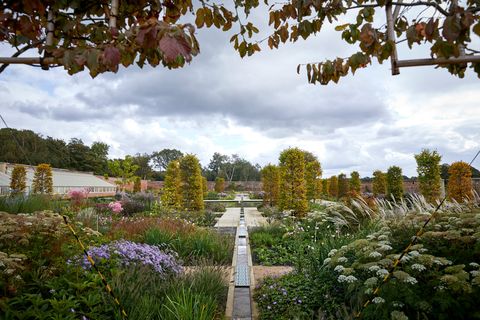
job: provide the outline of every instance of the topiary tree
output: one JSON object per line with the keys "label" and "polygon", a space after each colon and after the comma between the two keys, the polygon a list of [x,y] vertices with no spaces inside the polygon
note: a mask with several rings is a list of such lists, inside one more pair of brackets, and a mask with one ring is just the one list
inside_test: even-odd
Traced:
{"label": "topiary tree", "polygon": [[441,169],[440,165],[441,157],[436,151],[431,151],[427,149],[423,149],[421,153],[414,155],[417,163],[417,169],[419,184],[420,191],[427,201],[432,203],[436,200],[440,198],[441,186]]}
{"label": "topiary tree", "polygon": [[267,164],[261,171],[262,188],[264,192],[264,203],[269,204],[267,205],[274,206],[278,204],[280,190],[280,172],[279,167],[271,164]]}
{"label": "topiary tree", "polygon": [[387,183],[386,174],[379,170],[377,170],[373,172],[372,191],[375,197],[376,196],[381,195],[385,195],[387,192]]}
{"label": "topiary tree", "polygon": [[321,166],[319,161],[315,159],[314,161],[307,162],[305,169],[305,177],[307,193],[307,200],[312,200],[314,201],[320,197],[321,191],[321,179],[322,171]]}
{"label": "topiary tree", "polygon": [[329,194],[329,179],[325,179],[327,178],[323,179],[322,178],[321,184],[322,182],[322,195],[324,196],[328,196]]}
{"label": "topiary tree", "polygon": [[330,197],[338,198],[338,180],[337,176],[333,176],[329,178],[328,185],[328,193]]}
{"label": "topiary tree", "polygon": [[453,200],[460,202],[471,199],[473,195],[472,184],[472,173],[470,165],[468,163],[461,161],[455,162],[449,167],[448,192],[448,197]]}
{"label": "topiary tree", "polygon": [[53,194],[53,188],[52,169],[50,165],[43,163],[44,164],[39,164],[36,168],[32,185],[32,192],[36,194]]}
{"label": "topiary tree", "polygon": [[141,178],[137,176],[134,179],[133,191],[134,193],[141,192]]}
{"label": "topiary tree", "polygon": [[349,187],[349,182],[345,173],[344,175],[343,173],[338,176],[338,198],[348,197]]}
{"label": "topiary tree", "polygon": [[180,159],[180,169],[181,185],[181,189],[183,208],[189,211],[198,211],[204,209],[203,196],[203,191],[202,189],[203,181],[201,173],[201,167],[198,159],[195,155],[188,154]]}
{"label": "topiary tree", "polygon": [[183,207],[181,187],[180,166],[179,161],[175,160],[168,164],[166,172],[162,191],[161,200],[163,206],[169,208],[179,210]]}
{"label": "topiary tree", "polygon": [[350,190],[352,194],[356,195],[360,195],[361,193],[361,185],[360,176],[358,172],[356,171],[352,171],[354,172],[351,172],[350,186]]}
{"label": "topiary tree", "polygon": [[400,167],[396,166],[392,166],[388,169],[386,178],[387,186],[387,197],[391,199],[395,199],[398,200],[403,198],[404,191],[403,186],[403,179],[402,170]]}
{"label": "topiary tree", "polygon": [[25,193],[26,189],[26,171],[25,167],[20,165],[16,165],[13,169],[12,171],[10,183],[10,187],[12,195],[16,195],[20,194]]}
{"label": "topiary tree", "polygon": [[305,163],[304,152],[298,148],[289,148],[282,151],[279,158],[280,178],[280,195],[279,208],[282,210],[292,210],[295,216],[302,216],[308,211],[308,204],[306,196],[305,169]]}
{"label": "topiary tree", "polygon": [[225,188],[225,179],[221,177],[216,177],[215,182],[214,190],[218,193],[220,193],[224,192]]}
{"label": "topiary tree", "polygon": [[202,177],[202,189],[204,196],[207,192],[208,194],[208,185],[207,178],[203,176]]}

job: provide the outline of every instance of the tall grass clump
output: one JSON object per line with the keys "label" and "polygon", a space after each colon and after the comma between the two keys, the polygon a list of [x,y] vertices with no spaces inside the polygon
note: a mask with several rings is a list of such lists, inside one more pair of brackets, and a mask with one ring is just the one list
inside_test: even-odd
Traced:
{"label": "tall grass clump", "polygon": [[2,211],[13,214],[24,213],[33,213],[33,212],[46,210],[59,211],[64,207],[65,207],[69,204],[66,201],[54,198],[50,196],[46,195],[42,195],[19,195],[7,197],[0,197],[0,211]]}

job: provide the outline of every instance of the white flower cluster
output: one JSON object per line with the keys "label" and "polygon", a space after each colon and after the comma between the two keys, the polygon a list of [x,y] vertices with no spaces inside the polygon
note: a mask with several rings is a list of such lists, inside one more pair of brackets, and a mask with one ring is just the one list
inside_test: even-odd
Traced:
{"label": "white flower cluster", "polygon": [[387,240],[388,238],[388,236],[384,234],[383,234],[379,236],[378,239],[379,240]]}
{"label": "white flower cluster", "polygon": [[370,253],[369,256],[369,257],[373,258],[377,258],[382,257],[382,254],[376,251],[374,251]]}
{"label": "white flower cluster", "polygon": [[421,272],[427,269],[426,268],[425,266],[421,264],[416,263],[414,264],[410,267],[414,270]]}
{"label": "white flower cluster", "polygon": [[469,266],[476,268],[480,267],[480,265],[478,263],[472,262],[468,264],[471,265]]}
{"label": "white flower cluster", "polygon": [[371,272],[377,272],[380,268],[379,266],[375,265],[371,266],[367,269]]}
{"label": "white flower cluster", "polygon": [[476,270],[472,270],[474,271],[470,271],[470,274],[473,276],[471,277],[476,277],[480,276],[480,271]]}
{"label": "white flower cluster", "polygon": [[337,249],[333,249],[328,253],[328,257],[332,257],[333,256],[337,253]]}
{"label": "white flower cluster", "polygon": [[408,277],[403,281],[410,284],[416,284],[419,282],[416,279],[416,278],[410,276]]}
{"label": "white flower cluster", "polygon": [[340,259],[339,257],[337,261],[340,263],[343,263],[348,261],[349,260],[345,257],[340,257]]}
{"label": "white flower cluster", "polygon": [[404,303],[403,303],[399,301],[393,301],[392,303],[393,307],[398,308],[402,308],[404,307]]}
{"label": "white flower cluster", "polygon": [[343,271],[345,268],[341,265],[337,265],[334,269],[334,271],[339,272],[343,272]]}
{"label": "white flower cluster", "polygon": [[324,265],[328,264],[331,260],[331,258],[326,258],[323,262]]}
{"label": "white flower cluster", "polygon": [[345,282],[348,283],[352,283],[358,280],[357,278],[351,275],[347,276],[343,275],[340,275],[337,280],[339,280],[337,281],[341,283]]}
{"label": "white flower cluster", "polygon": [[381,268],[383,269],[379,269],[376,273],[377,276],[382,277],[388,274],[389,273],[388,270]]}
{"label": "white flower cluster", "polygon": [[384,244],[380,245],[377,249],[377,250],[382,251],[388,251],[393,249],[390,245]]}
{"label": "white flower cluster", "polygon": [[371,301],[375,304],[378,304],[385,303],[385,299],[384,299],[380,297],[376,297]]}

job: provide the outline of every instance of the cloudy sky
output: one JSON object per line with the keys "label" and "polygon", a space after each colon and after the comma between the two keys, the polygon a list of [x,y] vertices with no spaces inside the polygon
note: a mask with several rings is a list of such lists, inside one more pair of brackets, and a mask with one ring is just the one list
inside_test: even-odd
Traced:
{"label": "cloudy sky", "polygon": [[[132,67],[91,79],[87,72],[71,76],[59,67],[49,71],[25,66],[10,66],[0,76],[0,112],[11,127],[32,130],[41,134],[67,140],[76,136],[88,144],[94,141],[104,141],[111,146],[110,157],[116,157],[171,148],[198,155],[203,165],[207,165],[214,151],[226,154],[236,153],[250,161],[263,165],[277,162],[279,151],[290,146],[297,146],[318,155],[324,170],[324,176],[355,170],[368,177],[376,169],[386,170],[391,165],[401,166],[407,176],[416,175],[413,155],[423,148],[435,149],[444,156],[441,162],[470,161],[480,147],[480,100],[479,79],[469,70],[465,79],[454,78],[446,70],[427,67],[401,69],[401,75],[391,76],[389,63],[373,65],[341,80],[339,84],[324,86],[307,84],[306,74],[296,75],[297,64],[350,55],[358,50],[341,43],[340,34],[330,29],[309,40],[287,45],[273,51],[267,48],[252,57],[241,59],[229,43],[230,33],[202,29],[197,31],[202,53],[183,69],[177,70]],[[400,58],[428,58],[427,51],[408,52],[402,48]],[[0,54],[5,55],[11,53],[6,46],[0,46]]]}

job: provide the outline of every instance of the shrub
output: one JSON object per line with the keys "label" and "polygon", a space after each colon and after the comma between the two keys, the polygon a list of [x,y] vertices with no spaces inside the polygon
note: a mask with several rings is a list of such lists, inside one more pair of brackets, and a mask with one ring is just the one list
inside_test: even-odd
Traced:
{"label": "shrub", "polygon": [[305,176],[307,195],[307,200],[314,200],[320,198],[322,184],[321,186],[321,179],[322,171],[320,163],[318,160],[314,160],[307,163],[305,167]]}
{"label": "shrub", "polygon": [[348,196],[349,190],[349,182],[345,174],[344,175],[343,173],[338,176],[338,198],[343,198]]}
{"label": "shrub", "polygon": [[335,176],[333,176],[329,178],[328,185],[328,192],[329,196],[336,198],[338,198],[338,178]]}
{"label": "shrub", "polygon": [[70,189],[68,193],[68,197],[70,198],[70,205],[72,210],[76,212],[80,210],[81,208],[82,207],[86,205],[86,199],[88,199],[88,190],[84,189]]}
{"label": "shrub", "polygon": [[304,152],[297,148],[290,148],[282,151],[279,157],[280,179],[280,189],[279,208],[282,210],[292,210],[295,215],[300,216],[305,215],[308,209],[308,204],[306,196],[305,173],[305,163]]}
{"label": "shrub", "polygon": [[215,181],[215,185],[214,188],[215,192],[220,193],[224,192],[225,188],[225,179],[221,177],[216,177]]}
{"label": "shrub", "polygon": [[141,178],[137,176],[137,177],[134,178],[133,192],[136,193],[141,192]]}
{"label": "shrub", "polygon": [[387,181],[386,174],[380,171],[381,170],[377,170],[373,172],[372,191],[374,196],[385,195],[387,192]]}
{"label": "shrub", "polygon": [[181,181],[180,172],[180,166],[179,162],[175,160],[176,161],[171,161],[168,165],[164,182],[161,199],[162,205],[167,208],[176,209],[180,209],[182,206]]}
{"label": "shrub", "polygon": [[53,198],[50,196],[38,194],[38,195],[33,194],[29,195],[16,195],[12,197],[0,197],[0,211],[2,211],[14,214],[21,213],[32,213],[38,211],[47,210],[51,210],[59,212],[68,205],[68,202],[55,198]]}
{"label": "shrub", "polygon": [[219,198],[219,194],[217,192],[213,191],[210,191],[206,194],[205,199],[208,200],[218,200]]}
{"label": "shrub", "polygon": [[448,192],[449,199],[453,199],[459,202],[462,202],[467,199],[471,199],[473,195],[472,192],[472,182],[471,177],[472,175],[470,166],[467,163],[459,161],[452,164],[449,169]]}
{"label": "shrub", "polygon": [[280,189],[280,172],[278,167],[271,164],[267,164],[261,171],[261,176],[262,184],[264,195],[263,199],[268,205],[273,206],[278,204]]}
{"label": "shrub", "polygon": [[221,203],[206,203],[205,208],[207,210],[215,212],[226,212],[226,208],[225,204]]}
{"label": "shrub", "polygon": [[198,159],[196,156],[187,154],[180,159],[180,176],[181,184],[182,204],[182,208],[188,211],[198,211],[204,208],[202,187],[203,181],[201,173],[201,167]]}
{"label": "shrub", "polygon": [[350,186],[350,190],[353,194],[358,195],[360,195],[361,191],[361,185],[360,176],[358,172],[356,171],[352,171],[354,172],[351,172]]}

